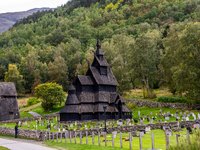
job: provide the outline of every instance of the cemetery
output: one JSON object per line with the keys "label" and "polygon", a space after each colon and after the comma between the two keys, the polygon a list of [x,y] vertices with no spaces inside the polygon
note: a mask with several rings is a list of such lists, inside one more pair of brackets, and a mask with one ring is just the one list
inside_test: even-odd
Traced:
{"label": "cemetery", "polygon": [[[66,100],[65,105],[60,112],[42,116],[34,117],[20,118],[16,98],[17,95],[16,90],[9,95],[6,91],[0,92],[1,100],[12,98],[14,104],[13,108],[7,107],[10,110],[6,110],[6,118],[0,122],[0,135],[10,135],[14,136],[15,132],[14,127],[17,121],[19,128],[18,136],[24,138],[32,139],[49,143],[71,144],[105,146],[107,146],[128,149],[165,149],[171,145],[179,144],[179,141],[187,139],[188,141],[192,134],[200,129],[200,113],[196,110],[191,110],[184,104],[175,104],[139,101],[135,100],[126,100],[121,97],[116,90],[118,83],[110,69],[112,65],[109,66],[104,57],[105,52],[102,53],[100,41],[98,38],[97,45],[97,50],[94,54],[94,59],[91,66],[88,60],[88,70],[85,76],[79,75],[76,77],[75,84],[75,88],[72,81],[68,89],[68,96]],[[128,103],[133,103],[138,106],[134,108],[129,108],[126,104]],[[0,89],[7,89],[2,87],[4,87],[8,84],[4,83],[0,85]]]}

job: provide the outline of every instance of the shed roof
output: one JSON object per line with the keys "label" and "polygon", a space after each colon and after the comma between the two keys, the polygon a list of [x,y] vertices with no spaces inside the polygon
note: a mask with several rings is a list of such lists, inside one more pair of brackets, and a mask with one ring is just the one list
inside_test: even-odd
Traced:
{"label": "shed roof", "polygon": [[0,96],[17,96],[17,93],[15,85],[13,82],[0,82]]}

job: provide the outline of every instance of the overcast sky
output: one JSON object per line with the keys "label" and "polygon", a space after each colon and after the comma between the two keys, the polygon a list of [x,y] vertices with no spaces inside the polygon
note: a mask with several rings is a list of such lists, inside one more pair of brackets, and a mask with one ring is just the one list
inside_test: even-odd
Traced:
{"label": "overcast sky", "polygon": [[13,12],[24,11],[34,8],[40,8],[44,7],[57,8],[57,6],[61,6],[62,4],[66,4],[68,0],[1,0],[0,7],[0,13]]}

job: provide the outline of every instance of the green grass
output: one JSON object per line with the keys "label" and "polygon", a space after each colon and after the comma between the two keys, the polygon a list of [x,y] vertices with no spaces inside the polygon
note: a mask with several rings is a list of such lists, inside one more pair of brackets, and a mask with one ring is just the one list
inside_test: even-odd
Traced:
{"label": "green grass", "polygon": [[1,146],[0,146],[0,150],[11,150],[5,147]]}
{"label": "green grass", "polygon": [[[78,136],[76,140],[78,144],[74,144],[75,142],[74,138],[73,137],[72,142],[70,145],[70,141],[71,140],[67,139],[67,143],[66,145],[64,137],[61,144],[61,139],[58,140],[58,144],[55,139],[53,143],[52,139],[51,141],[47,141],[44,143],[48,146],[51,146],[67,148],[68,150],[72,150],[77,149],[75,150],[90,149],[90,148],[96,150],[104,149],[106,150],[115,149],[119,149],[120,147],[120,136],[118,133],[115,139],[115,146],[113,149],[112,144],[112,139],[111,134],[108,134],[107,137],[108,142],[107,143],[107,147],[105,147],[105,142],[102,141],[106,138],[102,137],[100,137],[101,147],[98,146],[98,136],[96,135],[94,139],[95,146],[92,146],[92,137],[90,136],[88,136],[88,145],[86,145],[86,137],[83,137],[82,140],[82,145],[80,145],[80,139]],[[151,147],[151,134],[153,131],[154,135],[154,139],[155,147],[157,149],[166,149],[165,136],[165,132],[159,129],[155,129],[157,130],[151,130],[151,132],[147,132],[143,138],[142,136],[142,148],[145,149],[150,149]],[[129,141],[125,141],[125,138],[128,138],[128,133],[122,133],[123,143],[123,149],[129,149]],[[133,150],[138,150],[139,148],[139,137],[133,137],[132,146]],[[174,136],[169,137],[170,139],[170,144],[172,145],[176,145],[176,133],[175,131],[173,135]],[[186,129],[182,130],[184,131],[177,132],[178,133],[183,136],[179,137],[179,140],[184,140],[186,137]]]}
{"label": "green grass", "polygon": [[58,112],[64,107],[64,104],[62,104],[62,105],[57,107],[56,109],[49,111],[44,111],[44,110],[41,105],[38,106],[30,110],[37,113],[41,115],[45,115]]}
{"label": "green grass", "polygon": [[33,117],[33,115],[32,115],[27,112],[20,111],[20,117],[22,118],[29,117]]}

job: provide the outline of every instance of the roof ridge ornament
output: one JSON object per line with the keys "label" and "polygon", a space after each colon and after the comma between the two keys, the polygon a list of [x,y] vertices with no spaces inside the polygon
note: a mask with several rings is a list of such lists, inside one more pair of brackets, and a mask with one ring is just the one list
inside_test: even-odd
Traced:
{"label": "roof ridge ornament", "polygon": [[92,67],[90,65],[90,61],[85,58],[88,63],[88,68]]}

